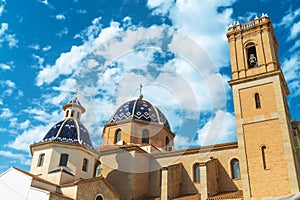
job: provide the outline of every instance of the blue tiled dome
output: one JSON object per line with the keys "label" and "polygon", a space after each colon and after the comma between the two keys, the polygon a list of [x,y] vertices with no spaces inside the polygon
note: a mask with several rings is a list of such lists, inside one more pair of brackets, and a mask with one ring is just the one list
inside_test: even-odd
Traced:
{"label": "blue tiled dome", "polygon": [[109,122],[112,123],[112,122],[116,122],[124,120],[133,119],[162,124],[167,128],[170,130],[170,126],[168,121],[165,116],[158,108],[147,101],[139,98],[139,99],[129,101],[125,103],[117,109],[115,113],[111,118]]}
{"label": "blue tiled dome", "polygon": [[56,141],[60,142],[76,144],[80,144],[90,148],[93,148],[92,142],[91,142],[89,134],[87,130],[84,126],[79,120],[68,118],[65,119],[55,124],[48,132],[41,142]]}

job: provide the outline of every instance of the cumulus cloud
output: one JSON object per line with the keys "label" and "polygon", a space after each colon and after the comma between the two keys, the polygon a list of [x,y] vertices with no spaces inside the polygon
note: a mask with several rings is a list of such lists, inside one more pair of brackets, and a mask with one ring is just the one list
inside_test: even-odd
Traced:
{"label": "cumulus cloud", "polygon": [[4,45],[3,44],[3,43],[7,43],[8,47],[12,48],[17,46],[18,41],[15,35],[13,34],[6,33],[8,32],[8,23],[2,23],[0,29],[0,46]]}
{"label": "cumulus cloud", "polygon": [[97,27],[97,20],[93,20],[93,25],[88,28],[86,32],[87,36],[92,39],[87,41],[83,45],[79,46],[72,46],[70,52],[62,53],[53,66],[47,65],[44,69],[39,72],[37,79],[37,85],[40,86],[46,83],[50,83],[54,80],[61,75],[69,75],[80,66],[80,61],[95,49],[98,45],[116,34],[119,30],[119,24],[112,22],[110,27],[104,28],[96,39],[92,36],[99,30],[95,30],[95,24]]}
{"label": "cumulus cloud", "polygon": [[13,116],[13,115],[12,111],[8,108],[2,108],[2,111],[0,115],[0,118],[9,118]]}
{"label": "cumulus cloud", "polygon": [[12,159],[20,161],[21,164],[24,165],[30,166],[31,164],[31,159],[27,158],[30,156],[28,155],[21,154],[10,152],[12,151],[6,151],[0,150],[0,156],[6,157]]}
{"label": "cumulus cloud", "polygon": [[[154,0],[155,1],[149,0],[147,5],[151,8],[155,8],[159,10],[158,14],[164,13],[164,14],[168,13],[169,18],[171,19],[174,27],[177,30],[181,33],[187,36],[199,44],[207,53],[211,57],[218,67],[228,66],[229,60],[227,52],[228,50],[227,46],[226,31],[226,27],[231,23],[232,19],[231,20],[232,8],[229,7],[234,3],[234,0],[229,0],[220,2],[216,1],[213,2],[209,1],[189,1],[179,0],[175,2],[173,0],[173,5],[169,5],[169,3],[161,3],[164,1]],[[228,8],[218,11],[218,7],[228,7]],[[167,6],[169,10],[168,12],[163,12],[166,8]]]}
{"label": "cumulus cloud", "polygon": [[54,17],[58,20],[64,20],[65,18],[66,17],[62,14],[59,14]]}
{"label": "cumulus cloud", "polygon": [[298,22],[293,24],[291,28],[290,29],[290,34],[287,39],[288,40],[292,40],[294,39],[299,35],[300,31],[300,21]]}
{"label": "cumulus cloud", "polygon": [[300,8],[296,9],[295,11],[293,11],[290,9],[287,13],[281,20],[278,24],[275,24],[275,26],[283,26],[285,28],[291,27],[294,22],[295,19],[299,16],[300,16]]}
{"label": "cumulus cloud", "polygon": [[11,96],[16,88],[16,84],[13,81],[9,80],[3,81],[5,80],[1,81],[0,82],[0,86],[5,89],[3,90],[2,95],[7,96]]}
{"label": "cumulus cloud", "polygon": [[0,69],[5,70],[10,70],[13,68],[11,66],[3,63],[0,63]]}
{"label": "cumulus cloud", "polygon": [[4,10],[4,9],[6,2],[5,0],[1,0],[0,3],[0,16],[3,14]]}
{"label": "cumulus cloud", "polygon": [[199,130],[197,136],[197,140],[194,142],[198,145],[203,146],[212,145],[218,143],[223,143],[236,141],[235,128],[235,116],[230,113],[220,110],[216,112],[214,117],[210,120]]}
{"label": "cumulus cloud", "polygon": [[[67,52],[62,53],[53,65],[45,65],[40,61],[41,69],[36,80],[37,86],[45,86],[49,84],[58,85],[52,88],[55,92],[45,95],[46,103],[55,104],[60,104],[69,97],[66,90],[73,91],[75,87],[82,91],[79,96],[81,102],[86,108],[89,114],[81,118],[90,131],[92,137],[100,137],[101,131],[99,124],[103,126],[116,108],[126,101],[137,97],[139,83],[144,85],[143,93],[145,98],[159,107],[167,116],[173,129],[177,131],[182,139],[176,146],[180,148],[184,148],[192,136],[180,131],[180,127],[189,119],[193,122],[193,135],[201,132],[204,136],[203,129],[197,132],[200,112],[209,112],[216,116],[210,123],[214,123],[223,117],[231,119],[226,112],[222,111],[226,106],[228,87],[224,87],[224,83],[228,80],[228,76],[223,76],[218,72],[221,68],[229,63],[227,41],[225,36],[227,24],[231,21],[230,17],[232,10],[228,8],[218,11],[219,6],[229,7],[234,1],[225,1],[220,4],[197,2],[188,1],[186,4],[181,1],[172,2],[157,1],[148,1],[148,5],[153,11],[153,15],[168,15],[174,26],[161,25],[145,28],[132,25],[128,17],[119,22],[112,21],[108,27],[103,27],[100,17],[93,20],[90,26],[74,37],[83,40],[83,45],[74,46]],[[32,116],[36,119],[43,120],[48,119],[42,113]],[[67,78],[59,79],[66,76]]]}
{"label": "cumulus cloud", "polygon": [[41,49],[45,52],[48,51],[52,48],[50,45],[49,45],[46,46]]}
{"label": "cumulus cloud", "polygon": [[294,54],[292,54],[289,58],[285,58],[282,64],[282,66],[283,72],[287,81],[293,97],[300,95],[300,83],[299,78],[300,74],[300,70],[298,67],[294,67],[300,65],[300,54],[296,53]]}

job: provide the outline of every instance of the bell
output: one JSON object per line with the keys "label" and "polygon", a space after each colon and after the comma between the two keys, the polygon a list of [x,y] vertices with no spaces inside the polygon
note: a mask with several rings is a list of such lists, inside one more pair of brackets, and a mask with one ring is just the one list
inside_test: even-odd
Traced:
{"label": "bell", "polygon": [[250,65],[254,65],[252,66],[256,65],[256,62],[257,60],[254,54],[250,54],[249,58],[250,56],[249,61]]}

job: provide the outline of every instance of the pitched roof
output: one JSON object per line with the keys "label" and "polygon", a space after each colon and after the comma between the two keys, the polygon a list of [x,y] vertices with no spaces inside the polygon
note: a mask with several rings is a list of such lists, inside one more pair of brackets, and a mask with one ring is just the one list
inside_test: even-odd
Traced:
{"label": "pitched roof", "polygon": [[229,199],[243,199],[243,191],[241,190],[237,190],[239,191],[225,192],[220,192],[208,198],[208,200],[214,200]]}

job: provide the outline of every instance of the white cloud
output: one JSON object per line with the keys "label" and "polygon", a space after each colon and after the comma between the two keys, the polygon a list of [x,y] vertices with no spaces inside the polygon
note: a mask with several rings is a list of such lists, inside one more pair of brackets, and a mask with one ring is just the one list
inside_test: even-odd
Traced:
{"label": "white cloud", "polygon": [[1,24],[0,33],[0,45],[1,47],[2,43],[6,42],[10,48],[18,46],[17,45],[18,41],[15,36],[14,34],[9,34],[7,33],[8,29],[8,23],[3,23]]}
{"label": "white cloud", "polygon": [[2,63],[0,63],[0,68],[3,70],[9,70],[13,68],[9,65]]}
{"label": "white cloud", "polygon": [[4,10],[4,9],[6,2],[5,0],[1,0],[0,3],[0,16],[3,14]]}
{"label": "white cloud", "polygon": [[52,48],[50,45],[49,45],[46,46],[41,49],[45,52],[48,51]]}
{"label": "white cloud", "polygon": [[64,28],[59,32],[56,34],[59,38],[63,37],[63,36],[68,34],[68,28],[66,27]]}
{"label": "white cloud", "polygon": [[177,135],[176,136],[174,139],[174,145],[175,149],[183,149],[188,148],[191,144],[191,138],[185,136]]}
{"label": "white cloud", "polygon": [[55,16],[57,20],[64,20],[65,18],[66,17],[62,14],[59,14]]}
{"label": "white cloud", "polygon": [[300,54],[296,53],[294,54],[293,54],[288,58],[287,58],[283,61],[282,66],[283,72],[284,74],[290,90],[291,90],[292,96],[296,96],[300,95],[300,83],[299,79],[300,73],[300,68],[294,66],[299,66],[300,64]]}
{"label": "white cloud", "polygon": [[45,110],[34,108],[30,108],[32,109],[26,109],[22,111],[25,113],[30,114],[31,117],[36,120],[43,123],[47,123],[54,122],[52,123],[59,122],[57,121],[63,117],[60,112],[56,111],[50,112],[46,112]]}
{"label": "white cloud", "polygon": [[288,41],[291,40],[295,39],[299,34],[300,32],[300,21],[298,22],[293,24],[291,28],[290,26],[290,34],[287,39]]}
{"label": "white cloud", "polygon": [[40,49],[40,45],[36,44],[31,44],[33,45],[30,45],[27,47],[35,50],[39,50]]}
{"label": "white cloud", "polygon": [[287,28],[291,27],[294,22],[295,19],[299,16],[300,16],[300,8],[298,8],[298,9],[294,11],[290,10],[287,13],[278,24],[275,24],[275,26],[282,26],[286,28]]}
{"label": "white cloud", "polygon": [[28,119],[24,121],[25,122],[20,123],[20,127],[18,128],[25,130],[23,129],[27,129],[30,124],[30,121]]}
{"label": "white cloud", "polygon": [[4,88],[5,88],[2,93],[2,95],[9,96],[11,96],[12,95],[14,90],[16,87],[16,86],[14,82],[10,80],[5,80],[7,81],[0,81],[0,85]]}
{"label": "white cloud", "polygon": [[174,1],[172,0],[148,0],[147,2],[147,6],[151,9],[153,9],[152,14],[156,15],[160,15],[160,14],[164,15],[167,14],[173,4]]}
{"label": "white cloud", "polygon": [[[82,59],[90,53],[93,52],[98,45],[111,37],[115,36],[118,31],[120,31],[118,23],[112,22],[110,27],[106,28],[102,30],[101,34],[99,34],[97,38],[91,40],[86,42],[81,46],[72,46],[71,50],[66,53],[62,53],[58,59],[56,60],[55,65],[51,66],[47,65],[44,69],[39,72],[37,79],[37,85],[40,86],[46,83],[50,83],[54,80],[61,75],[68,75],[78,68]],[[94,19],[92,26],[88,28],[87,34],[89,38],[93,38],[94,31],[94,26],[96,22]]]}
{"label": "white cloud", "polygon": [[[113,22],[106,28],[102,28],[101,18],[95,18],[90,26],[74,37],[83,39],[83,44],[79,46],[74,46],[67,52],[62,53],[53,65],[47,65],[42,67],[36,80],[37,87],[46,84],[58,85],[54,94],[48,94],[47,103],[60,104],[67,98],[66,90],[74,90],[71,80],[76,80],[77,88],[81,91],[80,100],[87,110],[88,114],[81,118],[94,138],[99,131],[99,125],[107,121],[116,107],[125,101],[136,97],[139,82],[145,84],[143,92],[146,99],[158,105],[168,117],[174,127],[180,126],[181,120],[181,115],[194,119],[199,117],[199,111],[217,112],[212,124],[216,123],[223,116],[232,119],[229,114],[218,110],[223,109],[227,91],[223,83],[229,78],[219,75],[219,69],[229,63],[227,40],[225,36],[227,24],[231,21],[230,17],[232,10],[228,8],[221,12],[217,11],[219,6],[230,6],[233,1],[225,1],[220,5],[214,2],[193,2],[188,0],[186,4],[181,1],[176,1],[176,4],[168,4],[161,1],[153,1],[148,5],[157,11],[152,14],[163,14],[168,13],[175,27],[180,33],[171,31],[172,27],[162,26],[153,26],[149,28],[140,28],[127,24],[126,29],[117,22]],[[169,51],[175,54],[175,57],[162,64],[153,63],[156,53],[167,53],[163,51]],[[43,120],[48,119],[43,113],[32,115],[36,119]],[[184,147],[188,140],[186,135],[179,135],[184,139],[177,146]],[[61,75],[67,75],[69,80],[60,81]],[[228,130],[230,126],[226,125],[224,130]]]}
{"label": "white cloud", "polygon": [[16,127],[17,123],[17,120],[19,119],[15,118],[10,118],[9,121],[10,122],[9,127],[13,127],[12,128]]}
{"label": "white cloud", "polygon": [[2,23],[1,25],[0,32],[0,36],[4,35],[5,32],[8,28],[8,24],[6,23]]}
{"label": "white cloud", "polygon": [[13,159],[19,160],[22,165],[26,165],[30,166],[31,164],[31,159],[27,158],[30,156],[23,154],[17,154],[10,151],[6,151],[0,150],[0,156],[3,156],[8,158]]}
{"label": "white cloud", "polygon": [[220,110],[216,112],[214,117],[205,124],[203,128],[198,131],[198,137],[197,141],[195,141],[197,145],[204,146],[210,145],[218,143],[223,143],[236,141],[235,128],[235,116],[230,113],[223,111]]}
{"label": "white cloud", "polygon": [[0,115],[0,118],[9,118],[13,116],[13,115],[12,111],[8,108],[2,108],[2,111]]}

